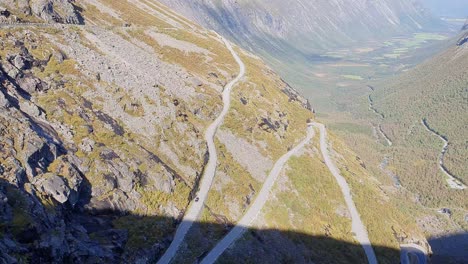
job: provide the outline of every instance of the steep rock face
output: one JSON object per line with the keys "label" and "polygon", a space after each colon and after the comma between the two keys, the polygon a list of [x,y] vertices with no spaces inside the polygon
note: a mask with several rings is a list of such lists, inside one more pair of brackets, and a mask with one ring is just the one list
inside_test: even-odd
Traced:
{"label": "steep rock face", "polygon": [[36,0],[32,1],[28,0],[0,0],[0,7],[7,8],[8,12],[5,18],[9,17],[11,12],[17,11],[16,17],[22,18],[27,21],[33,16],[49,23],[56,23],[77,24],[82,23],[82,19],[74,4],[75,0]]}
{"label": "steep rock face", "polygon": [[306,1],[302,0],[288,1],[275,0],[271,1],[258,0],[252,1],[238,1],[230,0],[216,1],[206,0],[200,1],[192,0],[188,1],[176,0],[159,0],[186,15],[201,24],[230,36],[249,47],[255,49],[277,50],[288,53],[288,48],[306,54],[316,49],[325,49],[340,46],[358,41],[396,34],[418,29],[423,29],[435,21],[418,1],[400,0],[382,0],[376,1],[360,0]]}

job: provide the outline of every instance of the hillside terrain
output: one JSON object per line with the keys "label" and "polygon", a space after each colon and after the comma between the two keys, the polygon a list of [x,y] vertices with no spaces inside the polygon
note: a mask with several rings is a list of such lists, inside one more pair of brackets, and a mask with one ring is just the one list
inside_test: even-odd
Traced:
{"label": "hillside terrain", "polygon": [[[220,262],[290,262],[363,263],[367,258],[352,225],[357,210],[379,263],[394,263],[399,261],[401,244],[415,243],[430,251],[427,241],[412,215],[412,203],[395,198],[392,189],[373,175],[363,160],[331,132],[327,139],[327,158],[320,151],[322,144],[318,136],[313,137],[309,123],[315,119],[310,103],[285,82],[258,57],[236,46],[232,47],[216,33],[191,22],[157,1],[139,0],[42,1],[0,0],[0,262],[5,263],[149,263],[157,261],[169,248],[182,221],[194,205],[200,209],[179,246],[173,262],[183,263],[199,261],[246,213],[260,193],[276,163],[297,146],[302,147],[284,161],[260,211],[242,238],[221,256]],[[349,198],[344,197],[335,178],[338,172],[349,186],[348,194],[355,205],[352,216],[348,208]],[[213,183],[201,198],[199,189],[205,190],[204,178],[214,165]],[[333,159],[337,172],[332,174],[324,160]],[[217,124],[210,142],[206,137],[212,124]],[[245,65],[245,74],[239,70],[239,65]],[[214,161],[213,146],[218,154]]]}
{"label": "hillside terrain", "polygon": [[[462,183],[468,183],[468,175],[466,169],[468,162],[467,143],[468,133],[466,129],[468,105],[466,88],[468,84],[468,50],[465,39],[468,33],[464,32],[454,39],[450,48],[438,55],[379,88],[371,96],[377,111],[383,115],[382,129],[395,145],[401,145],[405,149],[398,149],[396,157],[401,174],[412,175],[411,179],[403,179],[409,182],[405,185],[416,187],[422,202],[434,206],[440,206],[452,203],[467,209],[466,191],[451,191],[446,188],[446,176],[438,168],[438,159],[443,143],[437,136],[438,134],[448,142],[447,151],[443,158],[443,166]],[[425,181],[420,180],[425,174]]]}
{"label": "hillside terrain", "polygon": [[[247,48],[258,53],[287,80],[301,91],[311,102],[314,109],[318,109],[320,118],[325,119],[332,129],[359,153],[367,165],[368,170],[389,189],[397,200],[410,198],[416,207],[412,208],[419,224],[433,241],[452,233],[466,233],[467,221],[466,168],[468,164],[466,149],[467,79],[466,32],[453,38],[454,32],[435,19],[422,6],[422,2],[412,1],[306,1],[240,1],[192,1],[160,0],[202,25],[216,29]],[[437,252],[436,260],[441,255],[457,255],[464,243],[458,241],[459,247]],[[446,1],[439,1],[438,6],[447,6]],[[464,2],[452,1],[462,6]]]}
{"label": "hillside terrain", "polygon": [[[381,181],[394,188],[397,197],[410,198],[414,203],[413,214],[429,239],[434,253],[433,259],[437,263],[463,263],[467,261],[466,248],[468,241],[467,233],[468,227],[468,209],[466,168],[468,164],[466,149],[467,127],[467,93],[468,77],[467,73],[468,51],[466,44],[467,35],[466,28],[456,36],[441,43],[435,49],[443,48],[438,54],[428,59],[421,64],[395,76],[381,80],[361,81],[363,88],[368,90],[365,96],[361,96],[357,103],[349,106],[350,114],[335,115],[333,121],[331,116],[326,118],[332,130],[357,152],[368,166],[368,170]],[[451,234],[457,234],[453,240],[443,238]]]}
{"label": "hillside terrain", "polygon": [[[386,61],[376,61],[374,57],[367,57],[365,55],[373,56],[381,44],[397,37],[410,36],[415,32],[430,33],[446,29],[446,25],[430,13],[419,0],[381,0],[377,1],[359,0],[308,1],[302,0],[287,1],[275,0],[271,1],[261,0],[201,0],[158,0],[201,25],[221,33],[248,50],[253,51],[260,56],[289,83],[314,104],[314,108],[324,112],[337,111],[337,106],[332,104],[335,94],[334,80],[323,78],[317,78],[316,74],[323,76],[323,72],[316,73],[314,68],[321,63],[340,64],[356,64],[358,73],[372,58],[373,68],[379,69],[381,64],[386,64]],[[336,71],[336,67],[325,70]],[[344,72],[349,66],[342,66]],[[382,53],[375,57],[382,57]]]}

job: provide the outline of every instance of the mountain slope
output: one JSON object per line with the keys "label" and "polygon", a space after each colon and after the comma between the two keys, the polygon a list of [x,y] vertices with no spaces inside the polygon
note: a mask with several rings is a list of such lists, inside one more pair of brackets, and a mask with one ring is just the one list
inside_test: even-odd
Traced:
{"label": "mountain slope", "polygon": [[[381,123],[382,131],[393,141],[393,146],[385,150],[387,157],[392,157],[389,167],[394,175],[398,175],[402,185],[417,197],[416,203],[429,211],[439,211],[431,216],[419,216],[418,221],[429,237],[434,237],[433,240],[448,233],[460,233],[455,247],[442,247],[439,241],[435,246],[435,259],[441,262],[459,261],[460,263],[468,261],[466,254],[461,254],[468,243],[467,230],[468,203],[466,186],[468,182],[467,168],[468,164],[467,126],[468,122],[468,47],[466,40],[468,33],[466,29],[457,37],[450,41],[450,45],[446,50],[411,70],[385,83],[375,84],[376,90],[371,96],[376,111],[382,115]],[[444,213],[448,218],[439,216]]]}
{"label": "mountain slope", "polygon": [[[106,262],[147,262],[157,260],[168,247],[190,203],[196,202],[196,193],[209,156],[203,134],[223,109],[222,90],[238,73],[238,65],[218,35],[190,22],[157,2],[141,0],[126,1],[96,0],[82,2],[56,1],[0,1],[3,19],[14,24],[0,24],[0,134],[0,260],[7,262]],[[314,118],[309,104],[256,56],[234,47],[246,67],[246,75],[231,92],[231,107],[215,138],[218,160],[214,181],[199,220],[190,231],[177,256],[178,260],[193,262],[221,237],[246,211],[263,184],[273,164],[306,136],[307,121]],[[311,261],[329,260],[361,262],[366,256],[351,232],[351,223],[337,185],[323,163],[316,140],[286,166],[257,224],[267,226],[274,232],[256,230],[265,242],[255,248],[253,255],[245,256],[243,251],[227,256],[232,260],[261,258],[263,246],[274,240],[278,244],[270,248],[273,257]],[[360,162],[358,157],[332,136],[337,163],[350,184],[357,206],[379,259],[386,264],[397,261],[399,244],[415,241],[426,247],[426,242],[410,215],[399,209]],[[44,13],[28,12],[28,6],[44,3]],[[69,7],[79,20],[67,19]],[[260,243],[255,239],[243,241],[252,245]],[[383,221],[375,221],[382,215],[389,216]],[[290,255],[298,246],[305,249]],[[315,242],[322,236],[325,242]]]}
{"label": "mountain slope", "polygon": [[229,36],[245,46],[258,50],[272,51],[290,54],[299,53],[307,57],[313,55],[313,50],[335,48],[362,40],[366,40],[410,31],[424,28],[436,21],[423,7],[419,2],[406,0],[390,1],[383,0],[375,1],[358,0],[350,1],[341,0],[327,1],[282,1],[278,0],[270,1],[257,0],[253,1],[232,1],[228,0],[218,1],[209,0],[197,1],[159,0],[164,3],[199,23]]}
{"label": "mountain slope", "polygon": [[[453,40],[450,48],[419,66],[395,79],[394,81],[384,85],[373,95],[375,106],[385,117],[383,128],[385,132],[396,144],[412,142],[416,144],[416,137],[423,136],[424,143],[433,142],[429,145],[437,147],[439,143],[437,138],[428,133],[421,122],[423,119],[427,126],[446,138],[449,142],[448,150],[444,160],[445,166],[463,182],[468,182],[468,176],[465,168],[467,163],[466,156],[466,131],[467,93],[466,88],[468,77],[467,73],[468,50],[466,45],[459,41],[464,38],[463,34]],[[441,152],[439,147],[437,152]]]}
{"label": "mountain slope", "polygon": [[[351,65],[351,67],[338,67],[328,70],[347,77],[347,72],[354,71],[353,75],[361,75],[363,70],[368,70],[362,66],[372,60],[377,70],[388,63],[375,59],[388,54],[375,54],[371,51],[385,49],[387,41],[392,41],[396,38],[413,38],[413,34],[417,32],[426,37],[426,32],[434,32],[438,30],[446,30],[446,26],[439,19],[432,16],[418,0],[380,0],[376,1],[360,0],[306,1],[302,0],[286,1],[275,0],[271,1],[260,0],[246,1],[222,0],[183,1],[179,0],[158,0],[203,26],[214,29],[243,47],[259,55],[289,83],[310,100],[317,111],[335,111],[341,109],[337,102],[341,94],[335,91],[341,89],[340,84],[349,80],[334,80],[320,73],[322,63]],[[374,75],[373,69],[371,69],[367,74]],[[397,63],[394,68],[401,67]]]}

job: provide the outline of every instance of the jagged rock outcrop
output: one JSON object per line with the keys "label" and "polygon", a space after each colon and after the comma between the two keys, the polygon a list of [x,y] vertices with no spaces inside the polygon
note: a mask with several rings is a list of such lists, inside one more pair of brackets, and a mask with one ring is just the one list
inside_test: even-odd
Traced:
{"label": "jagged rock outcrop", "polygon": [[289,85],[288,85],[282,90],[290,99],[290,101],[297,101],[301,103],[305,108],[312,111],[313,110],[311,105],[309,101],[303,97],[294,89]]}
{"label": "jagged rock outcrop", "polygon": [[[105,262],[114,261],[129,238],[125,230],[113,230],[112,224],[102,227],[100,231],[92,235],[97,238],[101,237],[109,242],[100,244],[90,238],[90,233],[85,229],[86,221],[78,221],[83,218],[67,217],[73,214],[80,214],[84,208],[84,204],[90,205],[91,187],[85,176],[86,169],[82,165],[83,160],[74,155],[74,148],[66,145],[62,141],[61,132],[56,131],[46,118],[33,97],[43,90],[33,85],[27,85],[31,81],[49,86],[50,79],[41,79],[34,76],[35,70],[43,66],[36,57],[30,54],[23,39],[19,41],[25,35],[18,36],[11,35],[6,39],[0,40],[4,46],[10,41],[21,51],[2,58],[0,62],[0,213],[0,222],[4,236],[0,240],[0,262],[5,263],[15,263],[15,255],[23,255],[43,263],[60,263],[66,260],[80,263],[92,261]],[[133,175],[121,161],[114,165],[113,175],[118,183],[115,187],[114,198],[119,201],[118,206],[112,206],[112,210],[129,211],[135,209],[136,202],[122,191],[133,192]],[[76,211],[70,210],[76,206]]]}
{"label": "jagged rock outcrop", "polygon": [[79,24],[83,23],[83,20],[76,7],[73,0],[6,0],[0,0],[0,9],[3,5],[2,15],[6,20],[16,12],[19,12],[23,15],[34,16],[46,22],[50,23]]}

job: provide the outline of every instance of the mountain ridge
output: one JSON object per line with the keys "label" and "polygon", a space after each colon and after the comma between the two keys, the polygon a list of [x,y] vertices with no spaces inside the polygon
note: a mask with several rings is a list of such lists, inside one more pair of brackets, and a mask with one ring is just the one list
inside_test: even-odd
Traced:
{"label": "mountain ridge", "polygon": [[307,55],[313,54],[315,50],[320,50],[334,48],[366,39],[399,34],[409,30],[422,29],[430,24],[438,23],[418,1],[409,2],[405,0],[393,1],[372,1],[356,0],[352,2],[339,0],[329,1],[296,1],[285,4],[283,0],[266,3],[260,0],[252,1],[233,1],[229,0],[217,1],[206,0],[200,1],[160,0],[162,2],[204,26],[214,29],[229,36],[246,47],[256,50],[279,51],[294,54],[286,49]]}

